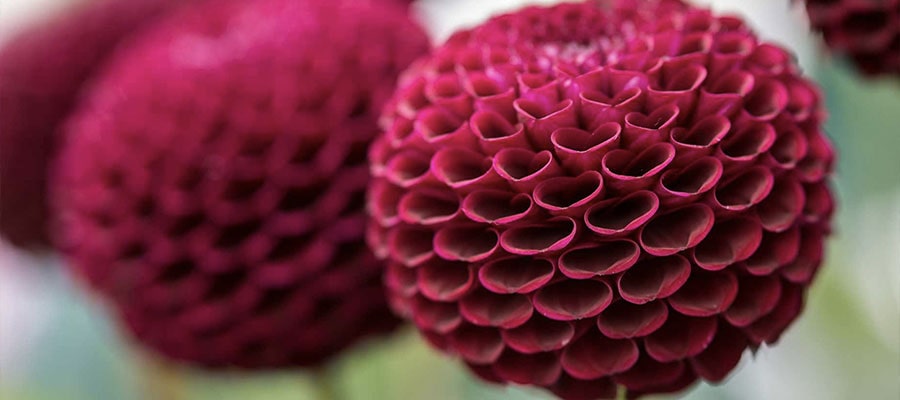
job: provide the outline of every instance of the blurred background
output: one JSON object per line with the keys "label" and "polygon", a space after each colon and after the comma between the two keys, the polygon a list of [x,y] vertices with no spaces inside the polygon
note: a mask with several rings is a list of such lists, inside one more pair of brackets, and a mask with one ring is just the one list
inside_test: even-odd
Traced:
{"label": "blurred background", "polygon": [[[784,0],[695,0],[719,10],[742,14],[764,38],[784,45],[796,53],[804,70],[823,86],[830,112],[827,130],[839,149],[838,175],[834,180],[840,206],[826,264],[809,294],[805,313],[774,348],[762,348],[754,355],[748,354],[724,385],[713,387],[704,385],[684,395],[688,399],[790,399],[795,400],[900,399],[900,155],[900,81],[888,79],[863,81],[840,60],[828,57],[808,30],[799,2]],[[38,257],[20,253],[0,241],[0,400],[260,399],[319,399],[321,375],[297,372],[255,376],[215,375],[160,367],[128,347],[127,339],[117,334],[98,303],[79,291],[56,265],[62,261],[50,255]],[[477,382],[456,362],[432,352],[409,328],[386,340],[365,343],[337,360],[325,374],[337,399],[550,399],[541,391],[490,386]],[[491,15],[527,4],[547,4],[555,1],[491,0],[421,0],[414,9],[438,43],[458,28],[476,24]],[[77,0],[0,0],[0,44],[19,28]]]}

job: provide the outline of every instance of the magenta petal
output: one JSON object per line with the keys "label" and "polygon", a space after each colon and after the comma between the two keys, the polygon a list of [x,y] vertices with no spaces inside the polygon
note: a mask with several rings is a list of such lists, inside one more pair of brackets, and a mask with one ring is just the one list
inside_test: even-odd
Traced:
{"label": "magenta petal", "polygon": [[750,274],[758,276],[769,275],[777,269],[786,265],[796,259],[799,253],[801,236],[799,227],[796,226],[786,231],[778,233],[765,233],[760,246],[756,252],[744,263],[746,269]]}
{"label": "magenta petal", "polygon": [[495,253],[499,247],[499,240],[497,232],[492,229],[487,229],[480,227],[447,227],[439,230],[434,236],[434,252],[446,260],[458,260],[471,262],[483,260],[489,257]]}
{"label": "magenta petal", "polygon": [[666,206],[681,205],[696,199],[716,186],[723,174],[723,166],[718,159],[711,157],[704,157],[694,161],[683,168],[678,170],[669,170],[662,175],[657,186],[656,191],[662,204]]}
{"label": "magenta petal", "polygon": [[575,330],[572,323],[547,319],[535,313],[529,321],[518,327],[501,332],[504,340],[508,346],[520,352],[528,354],[558,350],[568,345],[575,335]]}
{"label": "magenta petal", "polygon": [[480,327],[464,324],[452,332],[449,337],[449,344],[462,358],[471,363],[481,365],[495,362],[500,356],[504,349],[503,341],[497,329]]}
{"label": "magenta petal", "polygon": [[655,216],[648,224],[644,226],[639,235],[641,247],[651,255],[660,256],[671,255],[698,245],[712,229],[714,222],[714,216],[712,210],[703,205],[695,204],[664,214]]}
{"label": "magenta petal", "polygon": [[672,383],[681,377],[686,367],[682,361],[677,361],[661,363],[643,353],[635,365],[629,370],[617,375],[613,378],[617,383],[624,386],[630,390],[651,390],[657,386]]}
{"label": "magenta petal", "polygon": [[424,92],[426,96],[433,102],[437,99],[453,99],[462,94],[464,89],[462,85],[454,74],[447,74],[438,76],[427,82]]}
{"label": "magenta petal", "polygon": [[[494,112],[502,116],[509,121],[514,121],[516,118],[516,112],[513,106],[513,102],[517,97],[515,88],[511,87],[504,91],[491,95],[479,96],[474,99],[474,103],[476,110]],[[524,135],[524,126],[522,129]]]}
{"label": "magenta petal", "polygon": [[758,81],[752,90],[744,101],[744,109],[754,120],[767,121],[772,120],[784,110],[788,103],[789,94],[784,84],[774,79],[767,79],[769,80]]}
{"label": "magenta petal", "polygon": [[584,216],[585,225],[592,231],[602,236],[616,236],[628,233],[642,226],[655,215],[659,207],[659,200],[653,192],[647,191],[637,191],[626,196],[613,205],[599,203],[587,210]]}
{"label": "magenta petal", "polygon": [[556,252],[562,250],[572,242],[577,232],[577,223],[569,217],[560,217],[548,220],[545,224],[524,226],[512,228],[502,233],[500,239],[501,246],[510,253],[522,255],[532,255]]}
{"label": "magenta petal", "polygon": [[678,254],[666,257],[657,257],[647,258],[637,263],[619,277],[617,284],[618,290],[623,299],[634,304],[644,304],[654,300],[667,297],[671,295],[684,285],[691,273],[690,261]]}
{"label": "magenta petal", "polygon": [[639,355],[639,349],[633,340],[617,340],[609,339],[596,332],[592,332],[585,335],[564,349],[561,358],[561,363],[564,370],[573,377],[587,380],[601,378],[628,370],[636,363]]}
{"label": "magenta petal", "polygon": [[642,390],[628,390],[626,397],[628,399],[637,399],[648,394],[663,394],[672,393],[672,394],[684,391],[689,387],[697,383],[698,377],[696,373],[690,368],[686,366],[680,370],[682,370],[681,374],[678,378],[671,382],[654,384],[650,388]]}
{"label": "magenta petal", "polygon": [[401,220],[411,224],[432,225],[447,222],[455,218],[459,211],[459,202],[455,194],[441,191],[435,191],[421,190],[410,192],[403,196],[398,205],[398,214]]}
{"label": "magenta petal", "polygon": [[571,216],[583,214],[586,206],[603,193],[603,179],[598,171],[587,171],[576,177],[556,177],[545,180],[536,186],[533,193],[535,203],[546,210],[555,215],[567,215]]}
{"label": "magenta petal", "polygon": [[641,337],[646,336],[658,329],[665,323],[669,313],[665,302],[659,301],[638,305],[625,301],[615,302],[597,317],[597,327],[604,335],[612,339],[620,339]]}
{"label": "magenta petal", "polygon": [[817,223],[830,218],[835,206],[835,201],[829,189],[827,182],[822,182],[804,185],[806,203],[803,210],[803,216],[806,221],[813,223]]}
{"label": "magenta petal", "polygon": [[744,351],[749,346],[746,337],[738,330],[725,324],[721,324],[718,329],[715,337],[706,350],[690,359],[690,363],[695,372],[701,377],[711,382],[721,382],[738,364]]}
{"label": "magenta petal", "polygon": [[630,71],[619,71],[605,68],[601,68],[578,77],[575,81],[580,90],[579,102],[584,114],[593,117],[586,122],[588,127],[593,128],[610,121],[623,122],[625,115],[635,111],[639,111],[644,90],[647,86],[647,78],[638,73]]}
{"label": "magenta petal", "polygon": [[508,148],[500,151],[494,156],[493,168],[499,176],[507,181],[516,189],[522,192],[530,193],[537,185],[547,179],[561,174],[561,168],[556,162],[549,151],[543,151],[536,153],[520,148]]}
{"label": "magenta petal", "polygon": [[779,133],[779,135],[770,149],[768,155],[771,159],[768,163],[773,166],[783,169],[791,169],[797,166],[806,155],[809,149],[807,140],[801,130],[797,129],[790,129]]}
{"label": "magenta petal", "polygon": [[500,181],[491,168],[491,159],[473,151],[462,148],[450,147],[439,150],[431,159],[430,170],[439,181],[457,190],[468,191],[496,183]]}
{"label": "magenta petal", "polygon": [[385,175],[389,181],[401,187],[409,187],[422,182],[429,178],[429,160],[426,155],[414,150],[408,150],[408,151],[397,154],[387,162]]}
{"label": "magenta petal", "polygon": [[[431,346],[436,349],[447,352],[452,352],[455,354],[459,353],[451,348],[450,339],[449,335],[440,334],[433,331],[427,330],[421,330],[420,332],[421,336],[427,344]],[[471,366],[473,364],[467,361],[465,363]]]}
{"label": "magenta petal", "polygon": [[786,111],[793,116],[794,121],[804,121],[816,113],[821,101],[821,94],[814,84],[810,80],[798,77],[797,78],[788,80],[786,83],[789,93],[789,100]]}
{"label": "magenta petal", "polygon": [[533,69],[520,74],[516,78],[521,97],[526,100],[519,105],[516,109],[520,119],[529,119],[536,120],[547,116],[564,107],[568,103],[560,102],[556,80],[546,71],[537,71]]}
{"label": "magenta petal", "polygon": [[[472,101],[467,94],[463,92],[463,87],[456,75],[452,73],[447,73],[432,79],[425,88],[425,96],[436,107],[440,108],[446,113],[454,116],[469,115],[474,111]],[[438,128],[443,127],[444,135],[423,132],[423,136],[428,142],[441,144],[452,143],[462,144],[467,143],[471,144],[473,139],[469,133],[463,137],[459,137],[456,132],[466,131],[465,123],[461,126],[455,121],[458,129],[448,129],[452,124],[438,126]],[[428,129],[433,132],[441,132],[441,129]],[[425,111],[421,111],[419,117],[423,115]]]}
{"label": "magenta petal", "polygon": [[545,150],[553,149],[550,137],[553,132],[560,128],[578,126],[576,109],[573,100],[567,99],[555,105],[546,105],[539,102],[526,99],[514,100],[513,105],[526,128],[526,134],[529,139],[538,149]]}
{"label": "magenta petal", "polygon": [[770,194],[756,209],[760,222],[765,230],[772,232],[781,232],[791,227],[802,213],[804,206],[807,202],[805,193],[801,184],[794,179],[787,177],[782,177],[775,181],[775,182]]}
{"label": "magenta petal", "polygon": [[[438,107],[431,107],[420,111],[414,124],[414,130],[427,142],[437,146],[452,146],[469,147],[475,143],[475,138],[466,121],[461,119],[457,116]],[[465,104],[465,99],[457,99],[462,101],[461,108],[470,107]]]}
{"label": "magenta petal", "polygon": [[474,97],[479,98],[489,97],[499,95],[512,88],[510,84],[506,82],[502,79],[498,79],[486,73],[480,72],[470,72],[464,75],[464,90]]}
{"label": "magenta petal", "polygon": [[714,55],[710,61],[710,76],[720,76],[723,72],[734,70],[752,51],[756,44],[755,38],[743,32],[730,32],[717,35],[713,48]]}
{"label": "magenta petal", "polygon": [[507,349],[501,356],[494,365],[494,370],[499,377],[511,382],[522,384],[550,385],[557,381],[562,371],[559,359],[554,353],[545,353],[523,354]]}
{"label": "magenta petal", "polygon": [[707,69],[700,65],[692,65],[682,68],[672,68],[679,72],[674,73],[666,68],[669,64],[664,64],[662,70],[662,75],[658,85],[651,85],[647,94],[647,104],[650,109],[657,109],[670,103],[675,105],[679,110],[688,110],[693,106],[698,93],[697,90],[707,78]]}
{"label": "magenta petal", "polygon": [[715,146],[725,138],[732,128],[731,121],[723,116],[719,115],[710,115],[693,124],[690,129],[680,128],[673,129],[670,134],[670,140],[677,150],[676,163],[680,164],[682,159],[691,160],[700,156],[710,154]]}
{"label": "magenta petal", "polygon": [[755,167],[746,170],[735,176],[719,184],[714,193],[714,204],[720,209],[728,211],[743,211],[759,203],[771,193],[774,183],[774,178],[770,170],[762,167]]}
{"label": "magenta petal", "polygon": [[731,220],[717,221],[710,233],[693,251],[693,258],[699,267],[708,270],[719,270],[733,264],[747,259],[759,248],[763,235],[762,229],[756,220],[747,218],[736,218]]}
{"label": "magenta petal", "polygon": [[597,127],[594,131],[590,132],[575,128],[561,128],[553,132],[551,139],[555,153],[560,159],[563,166],[572,171],[583,171],[598,170],[601,164],[603,156],[611,150],[617,148],[620,139],[621,127],[617,122],[607,122]]}
{"label": "magenta petal", "polygon": [[714,338],[717,330],[717,318],[699,318],[683,316],[677,313],[670,313],[669,318],[662,328],[653,333],[644,339],[644,345],[648,355],[660,362],[671,362],[697,355],[707,348]]}
{"label": "magenta petal", "polygon": [[471,193],[464,199],[461,208],[464,214],[474,221],[500,225],[513,223],[522,219],[529,215],[534,208],[532,199],[529,195],[524,193],[516,194],[505,191],[491,190],[480,190]]}
{"label": "magenta petal", "polygon": [[806,156],[798,163],[797,168],[801,180],[805,182],[819,182],[823,180],[827,174],[831,172],[834,158],[834,150],[832,145],[825,135],[821,134],[807,136],[809,149]]}
{"label": "magenta petal", "polygon": [[777,135],[771,124],[752,123],[739,129],[723,141],[719,148],[719,152],[723,161],[726,166],[735,165],[745,165],[770,149],[774,143]]}
{"label": "magenta petal", "polygon": [[755,79],[753,75],[745,71],[735,70],[724,75],[715,81],[707,88],[701,89],[695,113],[698,115],[717,115],[728,116],[734,113],[741,106],[741,100],[753,87],[755,83]]}
{"label": "magenta petal", "polygon": [[601,170],[608,186],[617,192],[629,192],[650,187],[654,183],[654,179],[671,163],[675,156],[675,149],[670,143],[657,143],[636,154],[623,149],[613,150],[603,157]]}
{"label": "magenta petal", "polygon": [[654,143],[658,143],[669,138],[669,134],[671,130],[675,125],[681,111],[675,104],[669,104],[658,108],[648,115],[637,112],[632,112],[625,116],[625,122],[622,133],[622,140],[625,145],[631,148],[641,148]]}
{"label": "magenta petal", "polygon": [[546,286],[537,291],[533,298],[534,308],[540,313],[550,319],[564,321],[577,320],[596,316],[609,306],[613,298],[612,291],[608,284],[602,281],[588,280],[566,280]]}
{"label": "magenta petal", "polygon": [[422,295],[431,300],[438,301],[455,301],[461,298],[472,289],[475,281],[474,273],[467,263],[461,262],[451,262],[440,260],[434,260],[423,265],[417,268],[417,284]]}
{"label": "magenta petal", "polygon": [[750,325],[742,329],[752,343],[758,345],[762,343],[774,344],[801,312],[803,308],[804,296],[802,288],[792,284],[782,284],[782,295],[773,311]]}
{"label": "magenta petal", "polygon": [[729,308],[736,298],[738,290],[738,281],[734,274],[728,271],[712,272],[696,270],[691,275],[685,285],[667,299],[673,309],[684,315],[696,317],[703,317],[712,316],[722,313]]}
{"label": "magenta petal", "polygon": [[520,293],[527,293],[542,287],[550,281],[554,274],[554,265],[550,260],[528,257],[509,257],[488,262],[478,270],[478,276],[481,283],[486,289],[499,294]]}
{"label": "magenta petal", "polygon": [[804,227],[801,231],[802,236],[797,257],[791,262],[782,268],[781,273],[788,281],[800,284],[806,284],[810,283],[821,265],[824,254],[824,235],[822,231],[815,227]]}
{"label": "magenta petal", "polygon": [[771,312],[778,303],[781,296],[781,292],[782,288],[780,280],[774,275],[760,277],[748,276],[741,277],[739,285],[738,294],[734,302],[724,315],[727,321],[734,326],[743,327],[753,323],[761,317]]}
{"label": "magenta petal", "polygon": [[404,227],[390,231],[388,239],[388,249],[391,257],[410,267],[419,265],[429,260],[434,256],[434,252],[432,244],[434,233],[429,230]]}
{"label": "magenta petal", "polygon": [[[425,96],[426,79],[421,77],[400,84],[397,90],[398,104],[398,114],[404,118],[414,118],[416,112],[424,107],[428,105],[428,100]],[[389,129],[387,133],[394,145],[401,145],[405,143],[408,136],[412,129],[411,123],[407,131],[401,134],[393,133],[394,129]]]}
{"label": "magenta petal", "polygon": [[404,193],[395,185],[383,180],[377,180],[371,184],[369,197],[370,199],[368,208],[374,219],[382,226],[387,227],[395,225],[400,221],[397,208],[399,201]]}
{"label": "magenta petal", "polygon": [[455,303],[446,303],[433,301],[417,296],[411,304],[412,317],[417,327],[440,334],[446,334],[460,326],[462,319]]}
{"label": "magenta petal", "polygon": [[495,154],[504,148],[527,148],[529,145],[527,139],[524,134],[524,127],[520,125],[514,125],[497,113],[489,111],[477,111],[470,119],[470,124],[472,131],[478,140],[481,148],[484,152],[491,155]]}
{"label": "magenta petal", "polygon": [[463,361],[469,369],[473,373],[479,378],[486,382],[498,384],[502,384],[506,383],[495,371],[491,363],[481,365],[466,361]]}
{"label": "magenta petal", "polygon": [[776,75],[782,72],[791,62],[791,55],[784,49],[772,44],[764,43],[758,46],[748,58],[748,62],[752,65],[754,72],[771,75]]}
{"label": "magenta petal", "polygon": [[635,242],[628,240],[616,240],[579,246],[565,252],[559,258],[559,270],[566,276],[573,279],[587,279],[597,276],[612,275],[626,270],[636,263],[640,255],[640,248]]}
{"label": "magenta petal", "polygon": [[533,308],[527,296],[516,294],[501,295],[482,290],[477,290],[467,295],[460,303],[460,314],[468,321],[476,325],[482,326],[499,327],[508,329],[522,325],[532,316]]}
{"label": "magenta petal", "polygon": [[418,292],[417,281],[417,273],[415,269],[409,268],[396,263],[389,263],[385,269],[384,282],[385,286],[393,292],[405,297],[412,296]]}

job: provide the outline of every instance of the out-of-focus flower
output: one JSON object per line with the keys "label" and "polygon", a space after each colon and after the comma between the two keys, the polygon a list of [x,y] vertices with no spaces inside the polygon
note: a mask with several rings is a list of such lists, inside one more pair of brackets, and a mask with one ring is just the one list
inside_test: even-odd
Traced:
{"label": "out-of-focus flower", "polygon": [[17,34],[0,51],[0,185],[0,235],[14,245],[30,249],[41,249],[48,246],[46,185],[48,165],[58,146],[57,132],[62,121],[68,116],[85,84],[116,46],[178,5],[187,2],[175,0],[103,0],[83,5]]}
{"label": "out-of-focus flower", "polygon": [[401,7],[385,2],[294,0],[211,0],[173,16],[117,54],[66,130],[69,141],[60,156],[53,200],[59,213],[60,243],[74,271],[109,301],[138,341],[171,358],[210,367],[269,368],[318,364],[362,337],[391,330],[398,322],[388,309],[381,285],[381,267],[364,243],[364,194],[369,178],[365,151],[378,130],[377,116],[392,91],[399,72],[428,49],[427,37]]}
{"label": "out-of-focus flower", "polygon": [[813,28],[821,32],[827,45],[837,52],[848,56],[865,75],[891,75],[900,77],[900,0],[805,0],[806,8]]}
{"label": "out-of-focus flower", "polygon": [[414,323],[434,346],[461,357],[484,380],[543,386],[565,399],[610,398],[622,387],[632,396],[681,390],[699,379],[719,382],[735,367],[745,349],[775,342],[801,311],[804,294],[820,264],[833,204],[826,181],[832,169],[833,149],[821,130],[823,115],[818,89],[800,74],[790,54],[778,46],[760,42],[741,20],[666,0],[634,2],[625,0],[526,8],[457,34],[406,73],[382,120],[386,131],[369,150],[372,174],[368,205],[373,220],[367,237],[376,254],[390,261],[385,279],[393,309]]}

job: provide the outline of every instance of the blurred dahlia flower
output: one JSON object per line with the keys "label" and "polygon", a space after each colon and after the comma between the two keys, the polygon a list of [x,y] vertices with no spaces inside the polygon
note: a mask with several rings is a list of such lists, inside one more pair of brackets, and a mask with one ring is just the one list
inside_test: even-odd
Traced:
{"label": "blurred dahlia flower", "polygon": [[59,218],[59,245],[69,258],[71,270],[109,301],[137,341],[171,358],[208,367],[275,368],[318,364],[363,337],[388,331],[398,323],[387,307],[381,284],[382,266],[366,248],[364,237],[364,195],[369,177],[365,151],[378,130],[376,118],[391,92],[400,71],[429,48],[426,37],[399,6],[384,2],[299,0],[213,1],[202,2],[169,18],[116,55],[67,128],[68,142],[58,160],[53,199]]}
{"label": "blurred dahlia flower", "polygon": [[406,72],[381,122],[386,129],[369,150],[373,175],[367,204],[373,220],[366,235],[376,254],[389,262],[385,280],[393,309],[416,325],[434,346],[462,358],[478,376],[493,382],[538,385],[566,399],[610,398],[625,389],[630,397],[681,390],[699,379],[719,382],[735,367],[745,349],[775,342],[802,309],[804,294],[820,264],[833,204],[826,181],[832,168],[833,150],[821,129],[823,116],[818,89],[801,75],[791,56],[782,48],[759,41],[739,18],[721,16],[674,1],[608,1],[528,8],[494,18],[472,30],[460,32]]}
{"label": "blurred dahlia flower", "polygon": [[900,0],[806,0],[806,7],[812,26],[815,30],[821,31],[828,46],[838,52],[848,55],[861,71],[867,75],[892,75],[900,78]]}
{"label": "blurred dahlia flower", "polygon": [[47,227],[48,211],[46,190],[48,166],[58,147],[57,133],[62,122],[68,116],[85,84],[116,47],[135,33],[185,1],[175,0],[101,0],[87,3],[17,34],[0,49],[0,188],[0,236],[17,246],[30,249],[42,249],[49,246]]}

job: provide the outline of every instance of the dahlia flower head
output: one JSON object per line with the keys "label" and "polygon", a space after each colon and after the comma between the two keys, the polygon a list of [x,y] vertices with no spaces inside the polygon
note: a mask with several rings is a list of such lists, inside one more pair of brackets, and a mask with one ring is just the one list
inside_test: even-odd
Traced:
{"label": "dahlia flower head", "polygon": [[49,217],[46,190],[49,166],[58,146],[58,130],[74,106],[85,84],[118,45],[184,1],[172,0],[101,0],[77,6],[14,35],[0,50],[0,181],[3,185],[0,200],[0,236],[18,247],[36,250],[49,247],[47,227]]}
{"label": "dahlia flower head", "polygon": [[565,399],[612,398],[622,388],[630,397],[681,390],[699,379],[719,382],[735,367],[745,349],[775,342],[801,311],[804,295],[821,262],[833,204],[827,182],[835,155],[821,128],[823,113],[818,88],[801,76],[792,57],[783,48],[760,42],[741,20],[672,1],[609,1],[527,8],[491,19],[479,27],[458,33],[406,72],[382,120],[385,131],[369,149],[373,177],[367,202],[372,220],[366,235],[377,255],[388,260],[385,282],[393,309],[416,325],[433,345],[464,360],[478,376],[493,382],[538,385]]}
{"label": "dahlia flower head", "polygon": [[900,77],[900,0],[805,0],[806,8],[813,29],[821,32],[827,45],[838,53],[847,55],[860,70],[864,74],[871,76],[880,75]]}
{"label": "dahlia flower head", "polygon": [[401,7],[388,2],[293,0],[214,0],[197,3],[161,22],[138,41],[118,52],[66,128],[67,143],[56,167],[53,198],[60,234],[57,240],[73,272],[110,303],[136,341],[169,358],[209,368],[224,367],[260,369],[318,365],[361,338],[390,331],[398,322],[387,306],[381,283],[382,268],[365,244],[365,188],[369,179],[366,157],[369,143],[378,132],[377,118],[402,69],[428,49],[427,37]]}

